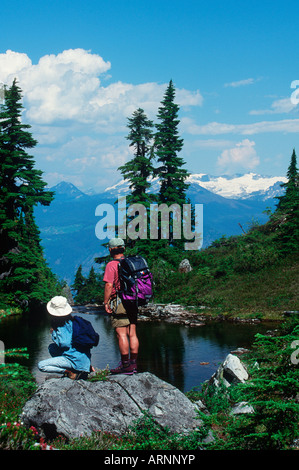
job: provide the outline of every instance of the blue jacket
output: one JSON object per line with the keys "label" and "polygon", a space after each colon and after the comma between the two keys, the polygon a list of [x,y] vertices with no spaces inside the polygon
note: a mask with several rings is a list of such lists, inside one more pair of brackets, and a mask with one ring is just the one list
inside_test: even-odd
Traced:
{"label": "blue jacket", "polygon": [[62,356],[60,355],[67,357],[73,364],[74,369],[79,371],[83,371],[90,372],[90,359],[91,357],[90,350],[83,352],[79,351],[72,346],[72,337],[73,327],[72,320],[68,320],[64,325],[56,328],[52,333],[52,339],[56,346],[55,350],[55,354],[53,354],[53,346],[55,345],[50,345],[52,348],[51,355]]}

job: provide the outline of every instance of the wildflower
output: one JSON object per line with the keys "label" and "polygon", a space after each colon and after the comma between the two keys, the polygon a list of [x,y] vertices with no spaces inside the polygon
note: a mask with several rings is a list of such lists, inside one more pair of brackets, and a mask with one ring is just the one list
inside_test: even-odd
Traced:
{"label": "wildflower", "polygon": [[38,433],[37,429],[33,426],[31,426],[30,429],[35,435],[38,435]]}

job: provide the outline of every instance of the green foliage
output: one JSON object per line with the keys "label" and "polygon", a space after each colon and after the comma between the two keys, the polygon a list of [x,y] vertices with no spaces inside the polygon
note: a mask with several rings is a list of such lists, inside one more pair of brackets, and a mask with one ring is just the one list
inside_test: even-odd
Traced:
{"label": "green foliage", "polygon": [[[28,398],[36,389],[36,384],[32,375],[27,368],[18,364],[0,364],[0,408],[2,412],[0,416],[0,423],[4,423],[8,421],[12,422],[17,421],[23,407]],[[12,355],[13,351],[11,351],[10,356]]]}
{"label": "green foliage", "polygon": [[37,439],[38,433],[36,429],[32,426],[28,429],[18,422],[10,423],[12,422],[8,422],[0,426],[0,450],[36,450]]}
{"label": "green foliage", "polygon": [[92,382],[103,381],[107,381],[110,374],[110,369],[108,364],[105,369],[99,370],[96,371],[95,374],[94,374],[88,378],[88,381]]}
{"label": "green foliage", "polygon": [[60,436],[51,443],[54,448],[60,450],[104,450],[111,449],[115,446],[122,442],[122,439],[113,434],[106,432],[98,430],[92,432],[91,436],[85,436],[68,440],[62,436]]}
{"label": "green foliage", "polygon": [[103,303],[103,291],[104,293],[103,283],[99,274],[95,273],[94,267],[91,267],[89,274],[87,278],[82,274],[82,266],[80,265],[76,273],[74,281],[72,288],[76,291],[74,296],[74,300],[77,305],[82,305],[88,303]]}
{"label": "green foliage", "polygon": [[8,316],[15,315],[19,315],[22,313],[21,309],[8,307],[3,303],[0,300],[0,320]]}
{"label": "green foliage", "polygon": [[161,427],[148,412],[143,412],[143,416],[133,425],[127,435],[123,436],[122,442],[113,446],[113,449],[118,450],[197,450],[201,448],[201,442],[207,434],[206,428],[199,428],[196,430],[185,435],[181,435],[176,433],[172,433],[166,428]]}

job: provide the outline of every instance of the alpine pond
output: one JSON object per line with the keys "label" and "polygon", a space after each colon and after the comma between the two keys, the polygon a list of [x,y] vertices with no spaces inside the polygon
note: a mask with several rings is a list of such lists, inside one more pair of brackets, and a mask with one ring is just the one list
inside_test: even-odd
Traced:
{"label": "alpine pond", "polygon": [[[183,392],[189,391],[194,387],[200,387],[203,382],[211,377],[228,353],[238,348],[250,348],[253,342],[255,333],[264,333],[270,326],[262,323],[257,324],[216,322],[208,322],[201,326],[193,327],[165,322],[141,321],[138,324],[138,333],[140,344],[138,371],[143,372],[147,371],[172,384]],[[18,347],[27,347],[29,355],[29,360],[22,359],[18,361],[29,367],[39,382],[44,380],[46,374],[39,372],[37,365],[39,361],[49,357],[48,347],[51,342],[50,323],[48,315],[30,316],[24,317],[9,317],[0,322],[0,338],[3,342],[6,349]],[[115,333],[111,326],[109,317],[100,309],[89,309],[74,307],[73,314],[81,315],[89,320],[101,337],[98,346],[92,349],[92,365],[97,369],[113,368],[119,361],[119,351]]]}

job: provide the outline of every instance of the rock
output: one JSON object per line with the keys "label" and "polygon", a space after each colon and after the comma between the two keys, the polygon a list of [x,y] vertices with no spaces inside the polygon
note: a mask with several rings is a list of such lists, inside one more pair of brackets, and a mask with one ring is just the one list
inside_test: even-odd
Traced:
{"label": "rock", "polygon": [[232,354],[228,354],[228,355],[224,361],[213,376],[211,377],[210,382],[211,383],[218,387],[222,381],[226,387],[227,387],[234,383],[241,383],[245,382],[248,378],[248,374],[245,368],[238,357]]}
{"label": "rock", "polygon": [[198,407],[198,408],[200,411],[206,414],[209,414],[209,410],[208,412],[206,405],[199,399],[193,403]]}
{"label": "rock", "polygon": [[[204,325],[204,318],[200,317],[196,311],[193,306],[185,307],[179,304],[158,304],[150,303],[145,306],[139,308],[139,320],[142,321],[152,320],[155,321],[163,321],[169,323],[174,323],[189,326],[195,327]],[[202,309],[206,307],[197,307]]]}
{"label": "rock", "polygon": [[242,414],[254,413],[254,408],[246,402],[244,401],[236,404],[232,409],[230,413],[231,415]]}
{"label": "rock", "polygon": [[119,375],[110,377],[107,381],[92,382],[80,380],[75,382],[67,378],[51,379],[47,380],[39,388],[29,401],[25,404],[21,418],[25,426],[35,426],[44,438],[51,439],[60,434],[68,438],[74,438],[83,435],[89,435],[95,430],[105,431],[117,435],[123,435],[135,421],[143,416],[143,411],[148,411],[160,426],[169,428],[171,432],[180,433],[186,433],[202,425],[201,421],[197,418],[196,407],[183,393],[173,386],[163,381],[151,373],[146,372],[129,376]]}
{"label": "rock", "polygon": [[231,351],[231,354],[239,356],[240,355],[245,354],[249,352],[249,349],[244,348],[240,347],[239,348],[235,349],[237,350]]}
{"label": "rock", "polygon": [[183,273],[187,273],[192,271],[192,268],[188,259],[183,259],[180,263],[179,268],[179,272]]}

